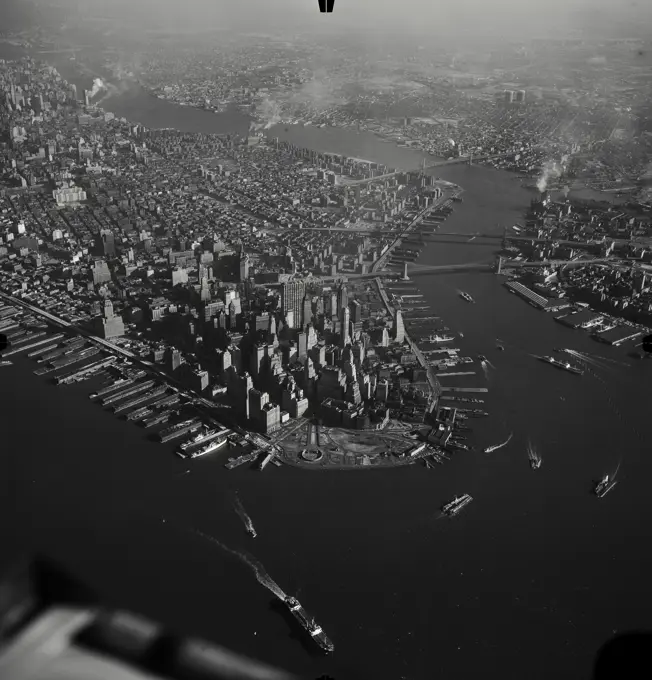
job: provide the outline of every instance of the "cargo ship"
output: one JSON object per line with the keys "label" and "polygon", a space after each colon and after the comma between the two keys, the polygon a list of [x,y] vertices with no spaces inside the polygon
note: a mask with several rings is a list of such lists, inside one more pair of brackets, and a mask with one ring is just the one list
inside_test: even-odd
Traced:
{"label": "cargo ship", "polygon": [[221,439],[217,438],[206,443],[197,450],[187,451],[178,451],[177,455],[185,458],[189,458],[193,459],[213,452],[226,445],[226,439],[225,437]]}
{"label": "cargo ship", "polygon": [[310,618],[301,604],[295,597],[286,597],[285,603],[292,614],[302,626],[325,652],[329,653],[334,651],[334,645],[326,635],[322,629],[311,616]]}
{"label": "cargo ship", "polygon": [[179,437],[196,430],[202,426],[202,422],[197,418],[190,418],[165,429],[159,433],[160,442],[165,443]]}
{"label": "cargo ship", "polygon": [[460,496],[457,496],[450,502],[446,504],[442,507],[442,512],[446,515],[452,517],[457,515],[464,507],[470,503],[474,499],[468,494],[464,494]]}
{"label": "cargo ship", "polygon": [[574,366],[568,362],[563,362],[558,360],[553,357],[549,356],[536,356],[536,358],[542,361],[550,364],[558,368],[578,375],[582,375],[584,371]]}
{"label": "cargo ship", "polygon": [[458,292],[462,298],[466,301],[470,303],[475,303],[475,301],[470,294],[467,293],[463,291]]}

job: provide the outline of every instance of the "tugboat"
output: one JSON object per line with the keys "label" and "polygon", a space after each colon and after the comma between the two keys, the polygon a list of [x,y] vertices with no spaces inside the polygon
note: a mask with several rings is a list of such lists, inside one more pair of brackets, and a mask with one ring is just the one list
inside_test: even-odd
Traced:
{"label": "tugboat", "polygon": [[458,292],[462,298],[466,301],[470,303],[475,303],[475,301],[470,294],[467,293],[463,291]]}
{"label": "tugboat", "polygon": [[482,354],[479,354],[478,356],[478,360],[481,362],[486,362],[487,360],[486,356]]}
{"label": "tugboat", "polygon": [[597,483],[594,489],[594,492],[597,497],[600,498],[604,497],[607,493],[613,489],[618,482],[607,474]]}
{"label": "tugboat", "polygon": [[603,497],[613,489],[617,483],[616,477],[618,473],[620,466],[620,461],[613,476],[605,475],[600,481],[596,483],[594,490],[595,495],[599,498]]}

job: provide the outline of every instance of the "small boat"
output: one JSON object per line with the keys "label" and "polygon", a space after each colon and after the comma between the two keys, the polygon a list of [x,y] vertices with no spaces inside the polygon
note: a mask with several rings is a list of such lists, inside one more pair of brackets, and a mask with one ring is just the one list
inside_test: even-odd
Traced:
{"label": "small boat", "polygon": [[540,455],[536,451],[531,443],[532,442],[528,442],[527,450],[528,456],[532,469],[539,469],[542,463],[542,459]]}
{"label": "small boat", "polygon": [[491,445],[487,447],[484,449],[484,453],[490,453],[503,447],[508,444],[511,440],[514,433],[510,433],[509,437],[502,443],[495,445]]}

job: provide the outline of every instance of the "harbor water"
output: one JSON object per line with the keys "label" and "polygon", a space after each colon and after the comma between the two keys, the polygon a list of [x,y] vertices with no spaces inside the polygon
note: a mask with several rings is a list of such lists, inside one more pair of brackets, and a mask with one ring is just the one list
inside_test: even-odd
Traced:
{"label": "harbor water", "polygon": [[[169,625],[312,678],[326,672],[337,680],[496,677],[540,679],[589,677],[597,649],[616,632],[648,626],[652,600],[648,584],[652,558],[645,521],[652,509],[648,486],[652,465],[644,444],[652,440],[648,407],[652,363],[631,361],[624,350],[600,345],[581,332],[567,329],[507,291],[499,278],[487,273],[415,275],[414,279],[434,311],[460,339],[462,355],[486,354],[490,364],[486,376],[475,363],[476,376],[441,378],[445,385],[488,387],[483,407],[492,415],[472,420],[469,440],[477,452],[459,452],[443,466],[352,472],[312,472],[290,467],[225,470],[225,451],[189,463],[173,455],[174,445],[149,442],[145,431],[106,412],[86,398],[98,386],[92,382],[58,388],[32,374],[34,363],[14,357],[14,366],[0,368],[3,437],[2,464],[3,563],[27,550],[50,554],[89,583],[110,603],[138,610]],[[457,205],[441,230],[464,234],[495,231],[520,220],[531,197],[510,174],[480,167],[450,166],[436,174],[464,187],[464,202]],[[313,148],[405,167],[419,167],[420,154],[385,143],[367,134],[281,125],[269,133]],[[296,595],[335,643],[335,654],[326,659],[240,558],[206,537],[212,537],[234,551],[251,553],[282,591]],[[491,258],[494,245],[428,243],[419,264],[465,263]],[[116,112],[149,125],[171,126],[167,103],[149,97],[146,113],[135,111],[145,93],[127,90],[114,105]],[[580,377],[535,360],[532,355],[552,353],[554,347],[569,347],[596,357]],[[592,481],[615,469],[622,459],[618,486],[600,501],[591,494]],[[441,504],[464,492],[475,499],[456,519],[439,519]],[[249,538],[231,503],[236,490],[259,535]],[[533,472],[528,463],[528,439],[543,457],[542,469]],[[481,448],[504,441],[513,432],[510,444],[488,456]],[[177,126],[194,112],[176,106]],[[458,290],[470,292],[477,304],[463,302]],[[496,337],[506,350],[496,351]]]}

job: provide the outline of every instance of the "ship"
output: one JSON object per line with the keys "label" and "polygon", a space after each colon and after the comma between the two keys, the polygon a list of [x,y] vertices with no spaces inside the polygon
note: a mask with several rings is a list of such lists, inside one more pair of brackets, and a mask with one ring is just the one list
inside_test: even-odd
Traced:
{"label": "ship", "polygon": [[431,334],[428,339],[428,342],[433,343],[439,343],[450,342],[456,339],[452,336],[443,335],[435,334]]}
{"label": "ship", "polygon": [[456,496],[453,500],[446,504],[442,508],[442,512],[446,515],[450,517],[456,516],[464,507],[470,503],[474,499],[468,494],[464,494],[460,496]]}
{"label": "ship", "polygon": [[197,434],[193,437],[186,441],[180,444],[179,449],[183,452],[195,445],[199,444],[218,435],[220,431],[216,429],[208,429]]}
{"label": "ship", "polygon": [[484,449],[484,453],[490,453],[503,447],[508,444],[511,440],[513,433],[510,433],[509,437],[503,442],[499,444],[489,446]]}
{"label": "ship", "polygon": [[486,356],[482,354],[479,354],[478,356],[478,360],[481,362],[486,362],[487,360]]}
{"label": "ship", "polygon": [[528,456],[532,469],[539,469],[542,463],[542,459],[540,455],[536,451],[531,443],[532,442],[528,442],[527,450]]}
{"label": "ship", "polygon": [[325,652],[329,653],[334,651],[334,645],[326,635],[322,629],[311,616],[310,618],[305,610],[298,600],[294,597],[286,597],[285,603],[292,614],[302,626]]}
{"label": "ship", "polygon": [[253,539],[257,536],[257,532],[256,532],[252,522],[251,519],[247,518],[246,527],[245,525],[246,531]]}
{"label": "ship", "polygon": [[563,362],[558,360],[553,357],[549,356],[536,356],[536,358],[540,360],[550,364],[558,368],[578,375],[582,375],[584,371],[578,367],[574,366],[568,362]]}
{"label": "ship", "polygon": [[6,366],[13,365],[13,362],[8,360],[2,360],[4,361],[0,361],[0,366]]}
{"label": "ship", "polygon": [[594,492],[597,497],[600,498],[604,497],[607,493],[613,489],[618,482],[613,478],[606,474],[596,485],[594,489]]}
{"label": "ship", "polygon": [[466,301],[470,303],[475,303],[475,301],[470,294],[467,293],[463,291],[458,292],[462,298]]}
{"label": "ship", "polygon": [[205,455],[214,451],[226,444],[226,438],[222,439],[214,439],[208,442],[198,449],[199,450],[188,452],[179,452],[178,456],[187,457],[193,459]]}
{"label": "ship", "polygon": [[603,497],[613,489],[617,483],[616,477],[618,473],[620,466],[620,461],[613,476],[605,475],[600,481],[596,483],[594,490],[595,495],[599,498]]}

